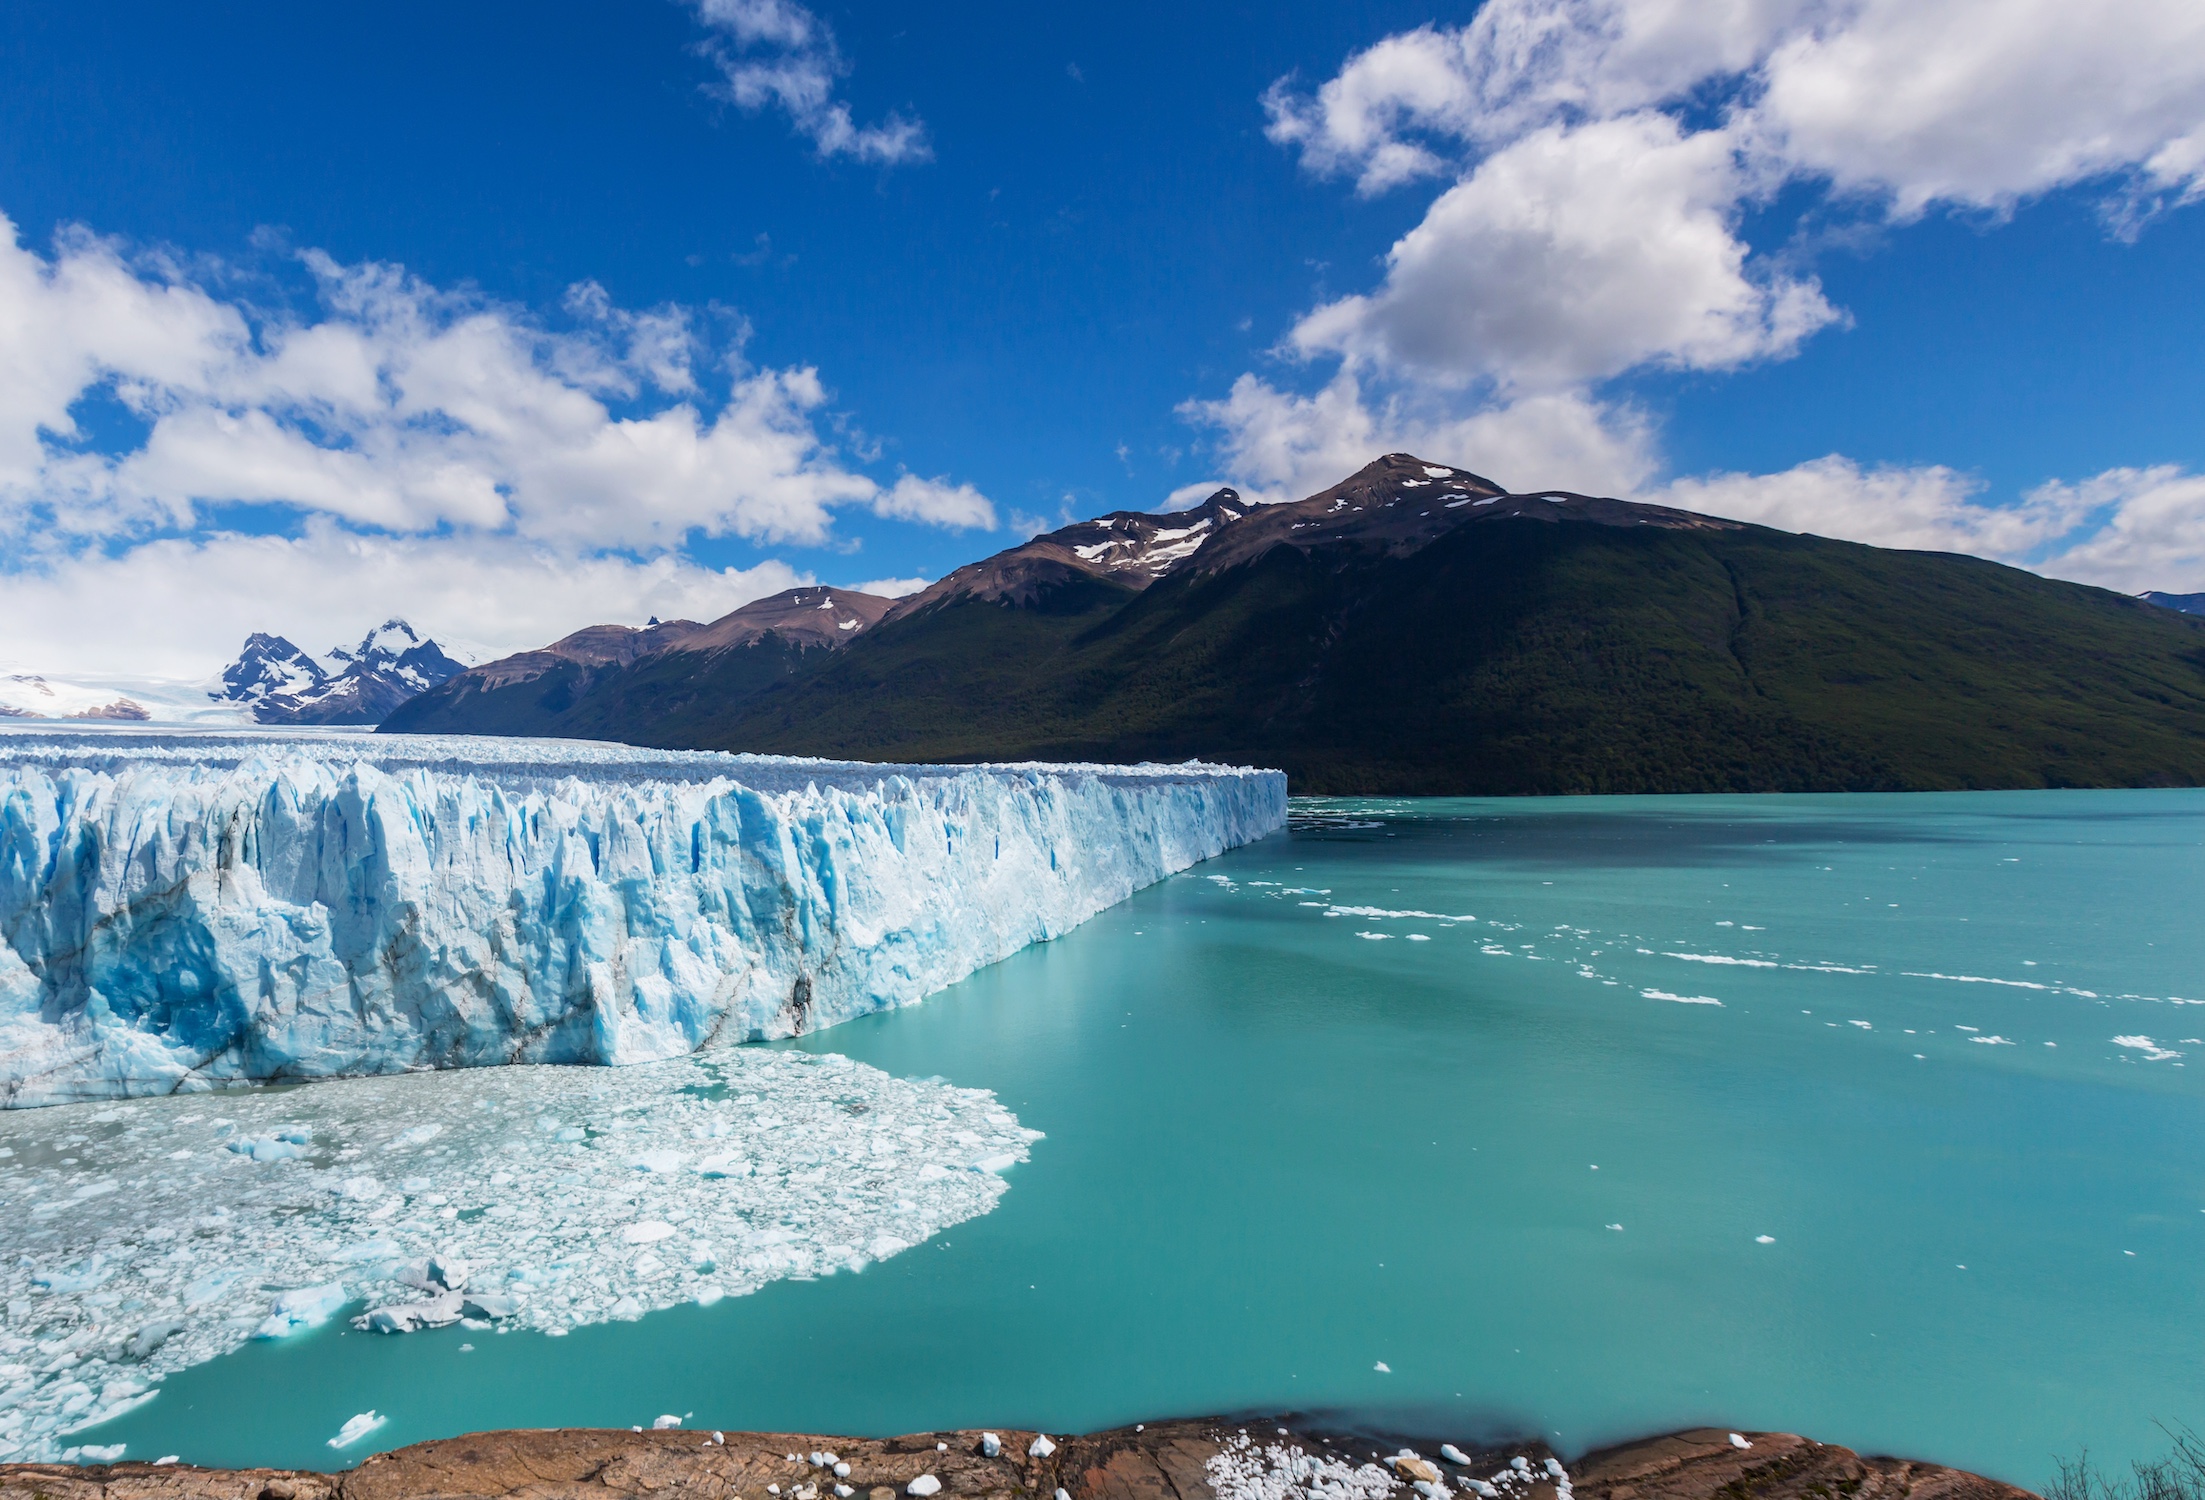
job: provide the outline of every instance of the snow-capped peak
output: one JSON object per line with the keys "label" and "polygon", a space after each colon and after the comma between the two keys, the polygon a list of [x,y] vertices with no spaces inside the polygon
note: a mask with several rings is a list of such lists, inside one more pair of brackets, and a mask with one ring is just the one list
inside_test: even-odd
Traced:
{"label": "snow-capped peak", "polygon": [[257,722],[272,724],[375,724],[399,704],[455,676],[463,668],[401,618],[392,618],[366,633],[356,647],[338,646],[318,660],[283,637],[262,633],[250,636],[236,661],[225,669],[211,699],[246,707]]}

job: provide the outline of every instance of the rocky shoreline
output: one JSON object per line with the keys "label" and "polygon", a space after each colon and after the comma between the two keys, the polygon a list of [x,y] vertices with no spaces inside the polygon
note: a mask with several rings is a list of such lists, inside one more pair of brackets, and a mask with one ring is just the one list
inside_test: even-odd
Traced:
{"label": "rocky shoreline", "polygon": [[1054,1440],[1031,1431],[957,1431],[872,1439],[696,1430],[618,1431],[575,1429],[493,1432],[427,1442],[376,1455],[343,1473],[144,1464],[0,1466],[0,1500],[561,1500],[607,1500],[613,1496],[697,1495],[712,1500],[901,1500],[934,1496],[971,1500],[1647,1500],[2034,1500],[2017,1487],[1944,1466],[1860,1454],[1788,1434],[1690,1430],[1589,1453],[1567,1468],[1542,1444],[1532,1441],[1464,1450],[1440,1443],[1377,1439],[1288,1418],[1172,1420]]}

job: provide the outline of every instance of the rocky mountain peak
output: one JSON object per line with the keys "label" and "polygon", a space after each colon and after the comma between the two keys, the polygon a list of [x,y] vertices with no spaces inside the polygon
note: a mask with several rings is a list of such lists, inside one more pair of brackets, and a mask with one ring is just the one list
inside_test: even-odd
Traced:
{"label": "rocky mountain peak", "polygon": [[459,674],[463,666],[401,619],[392,618],[366,633],[356,647],[337,646],[318,659],[283,637],[258,631],[249,636],[237,658],[221,673],[220,686],[209,693],[211,700],[243,706],[262,724],[376,724],[399,704]]}

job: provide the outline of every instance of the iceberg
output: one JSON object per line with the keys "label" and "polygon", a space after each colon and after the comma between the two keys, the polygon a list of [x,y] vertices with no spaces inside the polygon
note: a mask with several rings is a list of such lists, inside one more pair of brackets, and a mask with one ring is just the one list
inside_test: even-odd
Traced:
{"label": "iceberg", "polygon": [[[581,743],[461,737],[153,730],[117,728],[0,731],[0,1105],[22,1107],[194,1091],[249,1080],[299,1080],[505,1064],[633,1064],[812,1031],[875,1010],[912,1003],[1031,943],[1055,937],[1149,883],[1285,826],[1286,780],[1278,772],[1204,765],[885,766]],[[233,1147],[256,1167],[295,1158],[303,1146],[272,1132]]]}

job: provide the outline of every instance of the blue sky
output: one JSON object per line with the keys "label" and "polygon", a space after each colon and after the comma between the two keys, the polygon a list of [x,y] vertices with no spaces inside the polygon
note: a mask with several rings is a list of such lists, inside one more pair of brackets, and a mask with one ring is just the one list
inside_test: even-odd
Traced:
{"label": "blue sky", "polygon": [[2185,3],[2121,0],[2082,19],[2028,0],[1707,0],[1508,0],[1496,6],[796,6],[788,0],[635,0],[635,4],[201,8],[25,3],[0,11],[0,205],[18,239],[0,292],[0,665],[52,672],[208,672],[253,628],[321,649],[394,613],[480,652],[514,649],[596,620],[713,614],[788,583],[929,578],[1065,517],[1185,502],[1214,482],[1293,499],[1400,445],[1522,487],[1595,489],[1895,545],[1971,550],[2116,588],[2205,589],[2205,203],[2205,25]]}

